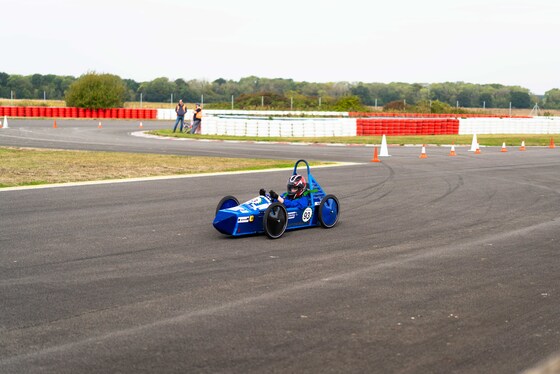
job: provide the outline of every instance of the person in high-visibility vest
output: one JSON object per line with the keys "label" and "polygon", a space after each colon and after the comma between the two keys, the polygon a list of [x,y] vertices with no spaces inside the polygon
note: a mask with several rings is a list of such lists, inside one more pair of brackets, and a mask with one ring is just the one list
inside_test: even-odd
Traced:
{"label": "person in high-visibility vest", "polygon": [[191,130],[191,134],[195,134],[198,130],[200,133],[199,128],[201,124],[202,114],[202,110],[200,106],[200,104],[196,104],[196,107],[193,114],[193,122]]}
{"label": "person in high-visibility vest", "polygon": [[177,116],[177,118],[174,127],[173,132],[175,132],[178,124],[180,123],[180,132],[183,132],[184,121],[184,117],[187,111],[186,105],[184,104],[182,100],[179,100],[179,102],[177,105],[175,109]]}

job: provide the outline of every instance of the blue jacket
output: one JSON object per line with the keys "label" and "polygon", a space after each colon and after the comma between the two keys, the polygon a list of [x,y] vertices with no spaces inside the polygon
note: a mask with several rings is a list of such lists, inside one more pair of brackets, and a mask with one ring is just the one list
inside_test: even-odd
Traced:
{"label": "blue jacket", "polygon": [[281,196],[284,198],[284,206],[287,208],[298,207],[296,208],[304,209],[309,206],[309,197],[304,195],[300,196],[300,197],[295,199],[291,199],[287,197],[287,193],[285,193]]}

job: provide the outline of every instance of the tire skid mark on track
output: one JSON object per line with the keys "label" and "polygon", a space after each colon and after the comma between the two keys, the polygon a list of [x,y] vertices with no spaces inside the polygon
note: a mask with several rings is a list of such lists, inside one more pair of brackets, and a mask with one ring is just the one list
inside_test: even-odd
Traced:
{"label": "tire skid mark on track", "polygon": [[[374,195],[390,184],[394,180],[395,172],[393,168],[388,165],[382,165],[387,168],[389,172],[385,179],[379,182],[360,190],[352,192],[348,195],[342,197],[341,200],[349,199],[355,197],[360,197],[360,199],[366,199]],[[390,186],[390,190],[385,192],[373,199],[369,200],[365,203],[360,204],[355,206],[350,206],[344,210],[346,211],[351,211],[368,206],[377,201],[383,198],[389,194],[393,191],[393,186]]]}
{"label": "tire skid mark on track", "polygon": [[446,192],[442,195],[428,202],[426,205],[436,203],[446,198],[457,190],[464,185],[464,181],[462,176],[456,176],[458,177],[454,185],[452,187],[452,183],[449,180],[445,178],[445,182],[447,183],[448,187]]}

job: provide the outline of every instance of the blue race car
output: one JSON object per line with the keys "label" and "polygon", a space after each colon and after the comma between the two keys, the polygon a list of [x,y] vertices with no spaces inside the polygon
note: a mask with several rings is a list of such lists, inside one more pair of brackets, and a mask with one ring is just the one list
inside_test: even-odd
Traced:
{"label": "blue race car", "polygon": [[219,203],[216,209],[216,214],[212,225],[220,232],[227,235],[236,236],[264,233],[270,238],[275,239],[280,237],[288,230],[319,226],[330,228],[337,224],[339,217],[339,200],[333,195],[327,195],[311,174],[308,162],[304,160],[298,160],[294,166],[293,175],[297,175],[297,168],[299,163],[305,163],[307,170],[307,187],[309,204],[305,208],[295,207],[286,208],[282,203],[273,201],[269,195],[262,195],[254,198],[242,204],[233,196],[225,196]]}

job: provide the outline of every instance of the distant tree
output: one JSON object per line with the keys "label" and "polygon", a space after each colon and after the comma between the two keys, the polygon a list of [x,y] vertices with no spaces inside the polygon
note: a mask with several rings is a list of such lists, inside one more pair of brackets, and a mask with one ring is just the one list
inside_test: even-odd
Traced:
{"label": "distant tree", "polygon": [[479,106],[479,101],[480,97],[479,90],[479,86],[477,85],[462,83],[458,85],[457,96],[457,102],[458,100],[461,107],[466,107],[470,108]]}
{"label": "distant tree", "polygon": [[144,83],[140,85],[138,91],[143,93],[143,97],[148,101],[155,102],[168,102],[170,99],[172,93],[176,93],[176,85],[174,82],[170,82],[168,78],[164,77],[160,77],[155,79],[150,82]]}
{"label": "distant tree", "polygon": [[137,82],[131,79],[124,79],[123,81],[127,89],[127,96],[126,100],[131,101],[139,101],[140,99],[138,91],[140,84]]}
{"label": "distant tree", "polygon": [[8,73],[0,72],[0,97],[9,98],[10,96],[10,90],[8,87],[8,81],[9,77]]}
{"label": "distant tree", "polygon": [[531,107],[531,98],[528,90],[519,88],[520,89],[513,90],[511,93],[511,101],[512,107],[517,108],[527,108]]}
{"label": "distant tree", "polygon": [[449,104],[441,102],[442,101],[436,100],[431,102],[430,108],[430,112],[433,113],[452,113],[455,108],[451,107]]}
{"label": "distant tree", "polygon": [[8,82],[9,76],[9,74],[2,72],[0,72],[0,86],[6,86]]}
{"label": "distant tree", "polygon": [[261,93],[249,94],[244,94],[239,96],[236,101],[237,105],[241,108],[246,109],[253,109],[258,108],[264,105],[268,108],[289,108],[290,104],[290,100],[283,96],[270,92],[259,92]]}
{"label": "distant tree", "polygon": [[370,92],[368,88],[362,84],[361,83],[356,86],[351,88],[350,90],[351,94],[356,96],[360,98],[361,102],[365,104],[366,105],[372,105],[375,103],[374,102],[371,98]]}
{"label": "distant tree", "polygon": [[66,106],[94,109],[122,107],[126,97],[127,89],[125,84],[119,76],[108,74],[98,74],[93,71],[82,76],[73,83],[68,89],[65,96]]}
{"label": "distant tree", "polygon": [[494,99],[490,88],[484,88],[484,90],[480,95],[479,99],[480,101],[479,106],[482,107],[489,108],[493,107]]}
{"label": "distant tree", "polygon": [[8,88],[13,91],[16,98],[21,99],[29,99],[33,98],[33,92],[34,94],[33,86],[29,77],[25,77],[21,75],[11,75],[8,79]]}
{"label": "distant tree", "polygon": [[547,109],[560,109],[560,89],[556,88],[555,88],[545,92],[544,98],[544,102],[543,106]]}
{"label": "distant tree", "polygon": [[358,112],[367,110],[361,102],[359,97],[350,95],[349,96],[345,96],[337,100],[335,104],[333,109],[336,111],[346,112],[347,111],[353,111]]}
{"label": "distant tree", "polygon": [[493,96],[494,96],[494,107],[501,108],[506,108],[508,107],[510,102],[511,102],[511,92],[510,88],[504,86],[500,86],[502,87],[497,89],[496,90]]}

